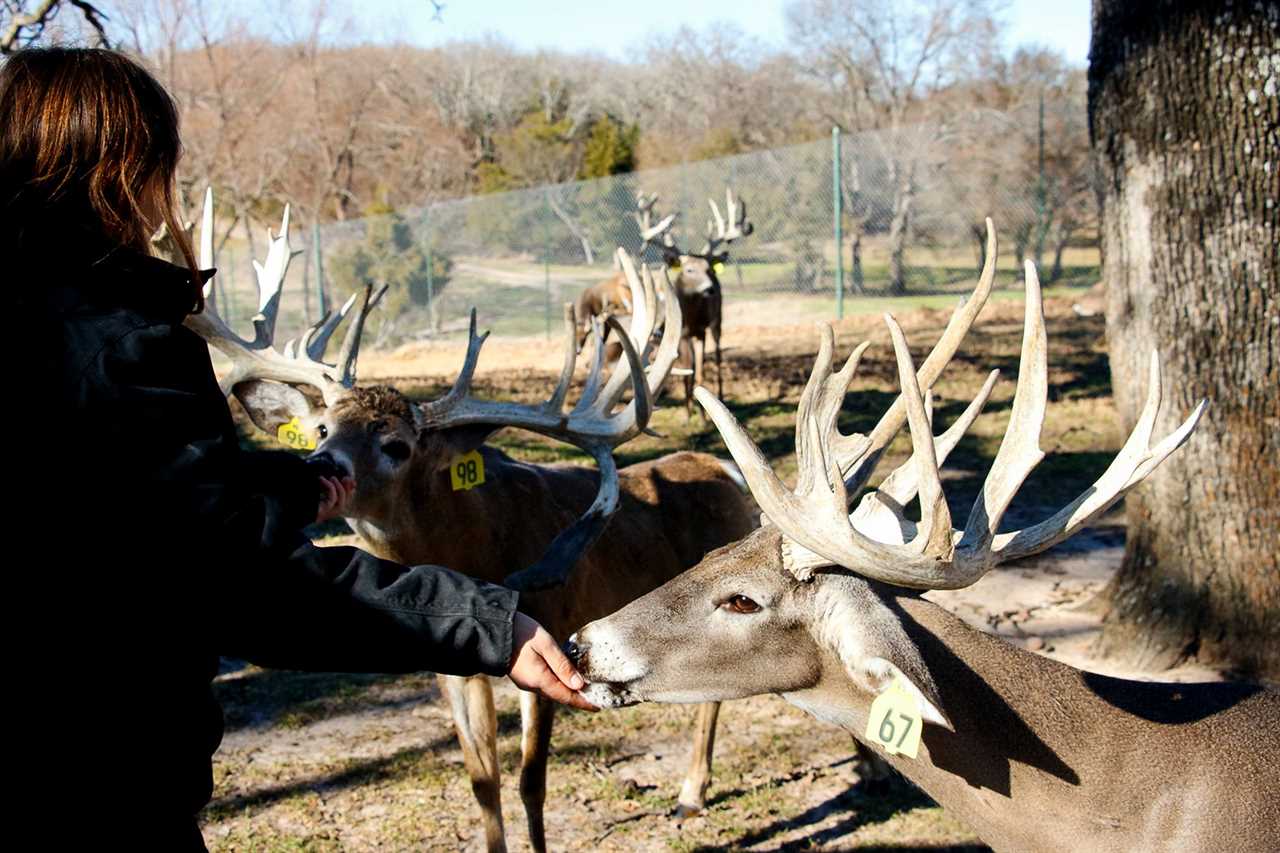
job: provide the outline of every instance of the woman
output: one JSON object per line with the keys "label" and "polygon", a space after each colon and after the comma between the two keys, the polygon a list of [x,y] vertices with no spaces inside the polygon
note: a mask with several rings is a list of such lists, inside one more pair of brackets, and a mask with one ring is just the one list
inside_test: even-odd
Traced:
{"label": "woman", "polygon": [[19,808],[8,810],[27,823],[42,822],[51,845],[84,848],[117,838],[133,849],[203,849],[195,815],[212,794],[211,755],[222,737],[222,718],[209,686],[221,654],[265,665],[308,670],[508,674],[518,686],[582,708],[581,679],[547,633],[517,610],[517,594],[435,567],[406,568],[349,548],[315,549],[301,531],[309,523],[340,515],[356,484],[319,476],[314,467],[287,452],[242,452],[202,341],[182,325],[185,315],[201,310],[201,275],[183,239],[184,269],[148,255],[149,237],[162,224],[182,236],[174,212],[174,175],[180,152],[176,107],[149,73],[121,54],[101,50],[51,49],[21,51],[0,68],[0,264],[13,330],[4,336],[12,392],[6,425],[16,508],[6,624],[20,669]]}

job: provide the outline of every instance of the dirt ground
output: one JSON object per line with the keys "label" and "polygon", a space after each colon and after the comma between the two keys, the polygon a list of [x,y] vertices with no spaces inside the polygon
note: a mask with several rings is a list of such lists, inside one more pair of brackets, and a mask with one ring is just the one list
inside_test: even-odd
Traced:
{"label": "dirt ground", "polygon": [[[876,797],[859,790],[848,736],[769,696],[727,703],[721,714],[709,808],[701,815],[681,821],[672,815],[688,752],[693,709],[645,705],[596,715],[565,711],[558,718],[548,782],[548,845],[556,850],[983,850],[974,834],[905,782]],[[215,688],[227,711],[227,735],[215,760],[215,798],[204,814],[204,837],[213,850],[368,850],[483,849],[483,834],[448,714],[432,676],[339,676],[267,671],[230,662]],[[1217,674],[1196,666],[1145,674],[1091,654],[1101,615],[1095,600],[1123,554],[1123,514],[1115,509],[1100,524],[1046,554],[996,570],[968,590],[928,595],[972,624],[1035,651],[1090,670],[1134,677],[1205,681]],[[1013,524],[1039,519],[1086,487],[1104,468],[1123,438],[1111,403],[1101,320],[1076,317],[1063,301],[1049,303],[1051,407],[1041,446],[1050,454],[1009,513]],[[785,477],[794,473],[790,434],[795,403],[818,339],[808,324],[795,327],[730,328],[726,335],[725,396]],[[965,405],[991,366],[1015,374],[1022,306],[994,302],[942,382],[935,409],[944,426]],[[548,392],[561,359],[557,343],[492,341],[483,354],[476,387],[483,394],[533,399]],[[874,341],[840,426],[846,431],[869,426],[897,392],[885,327],[873,316],[858,316],[840,323],[841,353],[866,336]],[[1008,418],[1012,381],[1004,382],[943,473],[954,516],[962,518],[980,485]],[[360,375],[365,382],[387,379],[414,395],[438,395],[461,361],[462,341],[363,355]],[[662,438],[642,437],[618,454],[624,464],[688,446],[725,454],[714,432],[673,398],[654,418]],[[515,689],[498,684],[504,816],[511,849],[528,849],[518,789],[519,715]],[[901,317],[918,360],[942,328],[949,312],[922,310]],[[534,459],[563,458],[563,451],[540,440],[504,436],[508,451]],[[905,459],[909,448],[901,436],[883,471]],[[324,543],[349,540],[332,528]],[[488,371],[484,365],[522,365]]]}

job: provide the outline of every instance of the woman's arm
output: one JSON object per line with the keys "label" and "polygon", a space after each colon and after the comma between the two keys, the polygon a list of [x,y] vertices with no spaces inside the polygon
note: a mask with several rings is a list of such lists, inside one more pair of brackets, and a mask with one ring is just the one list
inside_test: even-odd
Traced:
{"label": "woman's arm", "polygon": [[298,503],[315,519],[319,481],[300,479],[288,488],[252,475],[260,461],[239,450],[226,405],[213,377],[204,343],[183,328],[150,325],[118,339],[88,365],[83,380],[80,416],[110,455],[103,460],[107,478],[127,485],[113,507],[103,508],[108,518],[126,506],[128,518],[146,524],[146,550],[162,558],[142,561],[137,570],[156,575],[144,580],[156,606],[186,607],[204,625],[218,651],[277,666],[308,669],[384,671],[430,670],[449,673],[507,673],[513,657],[512,630],[517,593],[434,567],[407,568],[350,548],[315,548],[302,536]]}

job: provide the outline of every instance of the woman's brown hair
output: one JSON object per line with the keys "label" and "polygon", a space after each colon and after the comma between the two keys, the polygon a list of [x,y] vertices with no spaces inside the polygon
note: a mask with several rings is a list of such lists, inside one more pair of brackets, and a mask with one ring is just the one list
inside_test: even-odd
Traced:
{"label": "woman's brown hair", "polygon": [[[201,280],[190,242],[175,216],[174,177],[181,152],[178,111],[174,101],[159,82],[139,64],[121,53],[103,49],[44,48],[24,50],[8,58],[0,70],[0,226],[6,254],[56,247],[59,236],[101,242],[105,248],[123,245],[146,254],[155,224],[147,222],[146,206],[158,198],[162,218],[197,283]],[[196,286],[195,303],[202,303]]]}

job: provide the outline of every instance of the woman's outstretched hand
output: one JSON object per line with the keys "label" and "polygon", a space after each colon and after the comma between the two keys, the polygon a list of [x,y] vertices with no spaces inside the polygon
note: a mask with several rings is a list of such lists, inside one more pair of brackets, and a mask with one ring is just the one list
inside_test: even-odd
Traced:
{"label": "woman's outstretched hand", "polygon": [[316,522],[319,523],[343,516],[354,495],[356,484],[354,478],[348,476],[340,478],[321,476],[320,481],[323,495],[320,501]]}
{"label": "woman's outstretched hand", "polygon": [[508,676],[520,689],[536,693],[548,699],[577,708],[593,711],[599,710],[577,694],[586,683],[551,635],[537,622],[523,613],[516,612],[513,625],[513,658]]}

